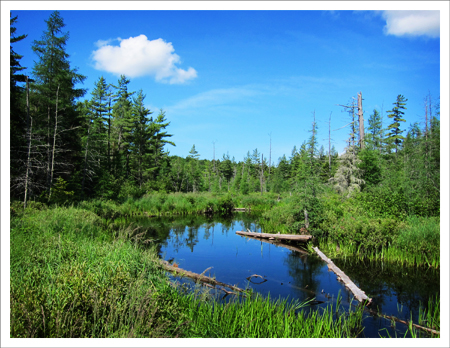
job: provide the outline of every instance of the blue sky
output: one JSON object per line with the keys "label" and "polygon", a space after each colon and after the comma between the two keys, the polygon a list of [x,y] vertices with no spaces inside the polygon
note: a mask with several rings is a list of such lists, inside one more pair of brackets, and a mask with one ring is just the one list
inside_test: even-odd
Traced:
{"label": "blue sky", "polygon": [[[238,161],[256,148],[268,158],[271,139],[273,164],[284,154],[289,157],[294,146],[298,147],[309,138],[314,112],[318,125],[318,143],[328,149],[328,121],[331,113],[332,143],[339,152],[343,152],[349,129],[342,127],[349,122],[348,114],[336,104],[348,104],[361,90],[366,121],[375,108],[383,112],[386,126],[390,120],[385,116],[399,93],[408,98],[405,129],[415,122],[424,122],[424,98],[429,92],[435,102],[441,94],[440,45],[444,40],[439,35],[439,11],[383,11],[354,10],[362,6],[346,7],[345,11],[292,10],[236,11],[179,11],[153,10],[123,11],[123,5],[112,2],[110,6],[118,11],[77,11],[72,9],[87,9],[86,2],[77,6],[59,7],[70,36],[67,47],[72,66],[87,77],[83,87],[91,91],[99,77],[103,75],[109,83],[116,83],[121,72],[131,79],[130,90],[144,89],[146,106],[156,113],[162,108],[171,124],[168,128],[177,147],[169,146],[170,154],[186,157],[194,143],[202,158],[213,159],[213,145],[216,159],[227,153]],[[46,28],[45,20],[56,7],[47,2],[47,10],[14,10],[24,6],[11,6],[12,14],[18,16],[17,34],[28,34],[27,38],[13,47],[25,57],[20,62],[31,71],[37,56],[31,50],[32,40],[39,39]],[[448,8],[448,4],[416,3],[414,9]],[[394,7],[384,1],[383,8]],[[143,8],[137,4],[126,8]],[[448,11],[440,18],[448,19]],[[443,78],[448,82],[448,73]]]}

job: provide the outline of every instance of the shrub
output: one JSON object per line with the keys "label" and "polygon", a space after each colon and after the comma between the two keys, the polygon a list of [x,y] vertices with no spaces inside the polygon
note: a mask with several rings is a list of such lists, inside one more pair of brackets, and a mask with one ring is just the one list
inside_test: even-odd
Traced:
{"label": "shrub", "polygon": [[342,243],[348,243],[362,248],[360,249],[371,251],[390,245],[396,238],[399,232],[399,229],[405,224],[391,218],[370,218],[366,216],[346,216],[337,220],[334,225],[330,227],[328,234],[329,237],[332,241]]}

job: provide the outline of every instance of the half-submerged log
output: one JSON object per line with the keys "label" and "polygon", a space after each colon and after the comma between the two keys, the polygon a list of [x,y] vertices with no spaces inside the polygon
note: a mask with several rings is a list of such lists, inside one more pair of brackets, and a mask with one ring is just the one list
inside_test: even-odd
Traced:
{"label": "half-submerged log", "polygon": [[371,303],[372,299],[367,296],[364,291],[363,291],[356,286],[347,275],[334,264],[332,260],[327,257],[317,247],[313,247],[317,254],[328,264],[328,268],[334,272],[337,276],[338,281],[342,281],[347,288],[353,293],[355,297],[359,302],[363,302],[367,301],[366,305]]}
{"label": "half-submerged log", "polygon": [[161,259],[161,264],[164,269],[171,272],[175,274],[175,275],[188,277],[197,281],[198,281],[216,286],[226,287],[235,291],[244,293],[246,291],[242,289],[233,285],[227,284],[216,280],[203,274],[209,269],[205,270],[202,274],[198,274],[193,272],[188,271],[172,265],[167,261]]}
{"label": "half-submerged log", "polygon": [[280,241],[285,240],[301,242],[306,242],[312,239],[312,235],[300,235],[278,234],[274,234],[264,233],[252,232],[236,231],[236,234],[241,235],[252,237],[261,238],[267,238],[267,239]]}
{"label": "half-submerged log", "polygon": [[274,245],[283,247],[288,249],[294,251],[298,252],[304,255],[309,255],[309,252],[306,251],[298,247],[280,242],[281,241],[276,241],[275,238],[263,238],[255,236],[250,236],[246,235],[246,237],[261,241],[261,242],[268,243]]}

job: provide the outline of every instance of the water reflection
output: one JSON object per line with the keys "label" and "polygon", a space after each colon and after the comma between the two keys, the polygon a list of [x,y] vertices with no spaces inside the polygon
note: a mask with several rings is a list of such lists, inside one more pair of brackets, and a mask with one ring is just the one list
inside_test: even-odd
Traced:
{"label": "water reflection", "polygon": [[[131,221],[147,231],[146,239],[157,239],[157,252],[162,258],[175,260],[180,268],[199,273],[212,266],[207,275],[215,276],[217,280],[243,288],[251,287],[260,294],[274,298],[282,297],[302,301],[313,298],[326,304],[335,301],[340,292],[343,304],[347,309],[350,303],[356,304],[352,294],[336,279],[336,275],[328,270],[326,264],[315,255],[308,255],[292,244],[285,247],[278,243],[235,235],[235,231],[246,230],[262,232],[254,216],[239,212],[234,219],[228,218],[201,216],[189,216],[173,218],[135,218]],[[420,305],[427,306],[429,298],[439,293],[439,272],[414,268],[414,269],[352,259],[336,259],[335,264],[351,278],[355,284],[370,296],[379,312],[402,319],[409,320],[411,313],[413,320],[417,320]],[[395,335],[388,320],[368,316],[365,322],[365,336],[378,338],[379,330],[387,328],[391,335]],[[248,278],[255,274],[261,277],[250,283]],[[405,332],[407,328],[403,328],[399,335]]]}
{"label": "water reflection", "polygon": [[427,306],[429,299],[440,293],[440,275],[438,270],[419,268],[414,268],[396,265],[392,265],[381,261],[376,262],[362,261],[356,259],[346,258],[348,259],[335,260],[335,264],[339,267],[359,286],[368,294],[372,297],[374,305],[381,312],[389,315],[393,315],[406,320],[410,320],[410,313],[414,318],[418,316],[420,306]]}

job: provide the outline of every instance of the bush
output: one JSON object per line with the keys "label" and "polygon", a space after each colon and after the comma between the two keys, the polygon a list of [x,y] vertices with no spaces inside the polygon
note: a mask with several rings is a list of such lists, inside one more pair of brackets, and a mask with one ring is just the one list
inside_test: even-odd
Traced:
{"label": "bush", "polygon": [[[294,195],[294,196],[283,199],[279,204],[263,214],[263,219],[270,221],[272,227],[290,233],[307,233],[316,236],[320,236],[322,233],[320,226],[323,219],[323,208],[322,203],[317,197],[306,197],[299,195]],[[306,228],[304,210],[308,212],[309,227]],[[266,231],[269,232],[277,232],[275,231]]]}
{"label": "bush", "polygon": [[373,251],[389,245],[396,239],[399,233],[399,229],[403,227],[404,223],[398,221],[391,218],[370,218],[366,216],[344,216],[336,221],[334,225],[330,226],[328,233],[329,238],[334,242],[347,243],[357,246],[364,250]]}

